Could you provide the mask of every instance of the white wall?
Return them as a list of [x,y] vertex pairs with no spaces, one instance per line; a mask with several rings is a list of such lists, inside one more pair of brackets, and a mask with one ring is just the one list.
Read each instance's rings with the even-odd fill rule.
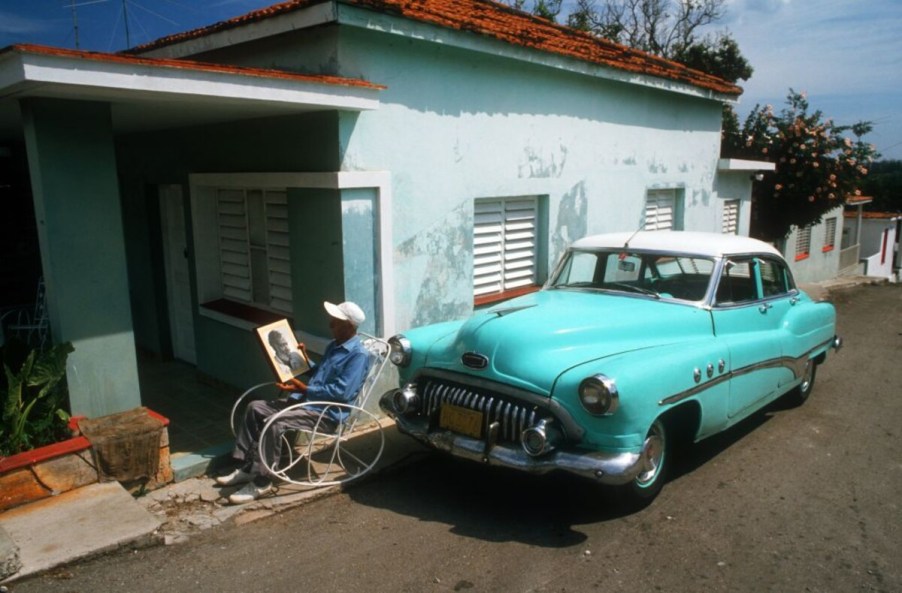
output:
[[892,281],[897,281],[893,268],[894,256],[898,249],[897,225],[899,218],[891,218],[887,219],[862,219],[861,246],[861,258],[866,261],[864,274],[871,276],[888,278]]
[[379,46],[374,33],[356,32],[343,37],[342,64],[352,64],[369,79],[387,84],[379,110],[344,119],[347,138],[344,167],[389,170],[393,180],[397,328],[402,328],[467,315],[473,308],[471,253],[474,198],[543,195],[548,212],[546,256],[551,266],[570,242],[587,234],[638,229],[642,224],[646,191],[673,187],[684,199],[684,229],[720,231],[720,207],[713,188],[720,143],[721,103],[582,75],[419,41],[389,38],[389,45]]

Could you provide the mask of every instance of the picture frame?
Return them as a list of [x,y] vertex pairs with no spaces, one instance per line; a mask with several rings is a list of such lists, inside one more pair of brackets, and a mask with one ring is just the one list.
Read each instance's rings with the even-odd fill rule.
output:
[[309,362],[305,357],[305,353],[298,349],[298,342],[286,318],[281,320],[256,328],[259,341],[268,359],[273,370],[280,382],[285,382],[292,378],[302,374],[311,368]]

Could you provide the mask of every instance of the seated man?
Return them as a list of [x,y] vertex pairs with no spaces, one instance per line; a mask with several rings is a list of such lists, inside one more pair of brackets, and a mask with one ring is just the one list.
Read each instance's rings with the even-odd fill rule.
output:
[[[231,503],[240,504],[252,501],[271,490],[272,483],[261,460],[258,445],[262,429],[270,416],[301,401],[351,403],[365,380],[369,364],[369,356],[357,333],[357,329],[366,317],[359,306],[351,302],[345,302],[338,305],[325,301],[324,306],[330,317],[329,326],[333,339],[327,347],[320,363],[314,367],[307,385],[295,378],[285,383],[276,383],[279,388],[293,393],[282,399],[252,401],[246,409],[243,422],[239,426],[233,456],[242,465],[228,475],[217,477],[217,483],[224,486],[248,483],[228,498]],[[314,428],[324,407],[310,406],[289,412],[273,425],[272,439],[267,439],[268,459],[278,460],[281,454],[282,434],[288,430],[300,428]],[[348,415],[339,408],[330,407],[320,424],[320,430],[331,431]]]

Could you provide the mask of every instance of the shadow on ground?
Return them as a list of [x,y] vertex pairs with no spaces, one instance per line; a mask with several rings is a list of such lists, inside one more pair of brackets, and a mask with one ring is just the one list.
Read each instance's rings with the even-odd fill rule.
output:
[[[588,537],[577,526],[613,520],[640,513],[653,512],[654,504],[645,509],[636,506],[617,488],[606,487],[563,473],[535,476],[461,460],[440,453],[425,451],[348,490],[348,495],[358,503],[385,509],[424,521],[446,524],[453,533],[490,542],[515,541],[542,547],[570,547],[584,542]],[[726,432],[685,448],[675,456],[671,471],[671,481],[680,479],[715,458],[783,409],[778,402]]]

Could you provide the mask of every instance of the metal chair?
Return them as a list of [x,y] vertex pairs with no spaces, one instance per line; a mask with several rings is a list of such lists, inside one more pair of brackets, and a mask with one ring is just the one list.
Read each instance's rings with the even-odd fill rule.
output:
[[[384,448],[385,438],[379,418],[365,408],[388,361],[389,347],[387,341],[364,334],[359,335],[370,356],[370,364],[365,380],[352,403],[306,401],[285,408],[269,418],[262,429],[259,441],[260,456],[268,472],[283,481],[302,486],[323,486],[341,484],[361,477],[370,471],[380,459]],[[293,410],[315,408],[320,413],[312,428],[294,428],[281,435],[275,434],[274,425]],[[232,408],[231,425],[234,434],[245,405],[251,399],[250,395],[268,386],[275,386],[272,381],[253,386],[242,394]],[[269,459],[269,444],[274,437],[282,439],[282,459]],[[324,421],[330,411],[337,411],[346,417],[332,431],[331,424]]]
[[38,281],[34,305],[17,307],[4,312],[0,318],[0,333],[3,337],[3,343],[7,337],[15,336],[29,345],[43,350],[48,344],[49,336],[49,321],[46,304],[46,298],[44,281],[42,276]]

